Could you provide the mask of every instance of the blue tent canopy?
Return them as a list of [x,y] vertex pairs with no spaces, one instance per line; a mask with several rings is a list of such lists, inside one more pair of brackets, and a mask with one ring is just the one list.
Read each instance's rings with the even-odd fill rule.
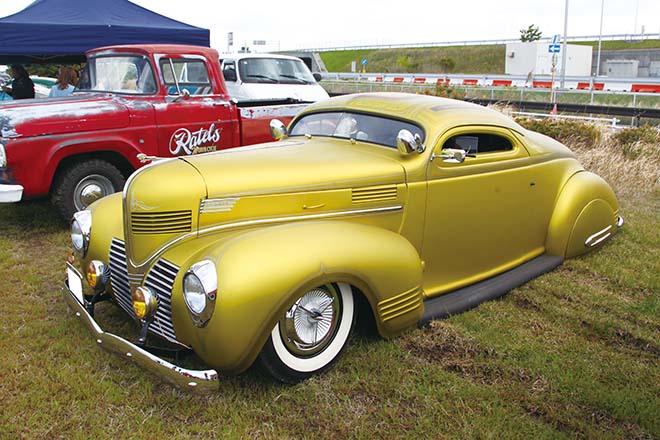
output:
[[51,62],[76,62],[84,60],[84,52],[93,48],[117,44],[146,44],[150,43],[183,44],[210,46],[209,30],[191,26],[155,13],[125,0],[37,0],[18,13],[0,19],[0,65],[18,62],[28,63]]

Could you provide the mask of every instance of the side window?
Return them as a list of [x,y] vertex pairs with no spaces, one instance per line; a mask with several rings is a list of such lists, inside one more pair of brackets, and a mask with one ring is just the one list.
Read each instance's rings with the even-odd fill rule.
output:
[[236,66],[234,61],[224,61],[222,65],[222,70],[223,76],[225,81],[236,82],[237,80]]
[[160,61],[161,70],[163,73],[163,79],[169,95],[178,95],[181,90],[185,89],[192,95],[205,95],[212,94],[212,87],[207,69],[204,61],[200,60],[183,58],[185,59],[164,59]]
[[478,154],[505,151],[509,151],[513,149],[513,146],[509,139],[499,135],[484,133],[468,133],[451,137],[447,140],[442,148],[462,149],[469,154]]

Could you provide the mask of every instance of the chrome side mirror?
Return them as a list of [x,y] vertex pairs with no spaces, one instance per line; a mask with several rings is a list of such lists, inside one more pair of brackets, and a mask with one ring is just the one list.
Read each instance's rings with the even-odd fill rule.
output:
[[416,152],[421,154],[425,149],[425,145],[422,143],[421,136],[418,134],[413,135],[409,130],[403,129],[398,132],[397,138],[397,148],[402,155],[407,155]]
[[288,133],[286,127],[280,120],[274,119],[270,123],[270,133],[272,138],[276,140],[280,140],[287,137]]
[[452,163],[456,164],[464,162],[467,155],[467,151],[460,149],[451,149],[447,148],[441,150],[440,155],[434,156],[433,155],[432,159],[439,158],[443,159],[443,162],[448,163]]

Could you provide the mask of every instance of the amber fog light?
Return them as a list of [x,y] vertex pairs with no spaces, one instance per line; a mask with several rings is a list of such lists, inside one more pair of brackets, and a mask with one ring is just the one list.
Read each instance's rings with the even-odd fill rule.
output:
[[88,282],[89,286],[98,291],[104,290],[108,279],[108,271],[107,267],[103,262],[96,260],[92,260],[87,267],[86,278]]
[[132,306],[137,318],[143,321],[150,321],[155,316],[159,303],[157,295],[153,290],[147,287],[141,286],[135,289],[132,294]]

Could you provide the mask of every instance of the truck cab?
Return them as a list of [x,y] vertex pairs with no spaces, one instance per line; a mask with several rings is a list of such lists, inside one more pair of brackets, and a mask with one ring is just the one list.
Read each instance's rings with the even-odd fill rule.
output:
[[229,95],[233,99],[240,100],[287,99],[309,102],[314,102],[328,98],[328,94],[318,83],[321,75],[312,73],[302,60],[296,57],[284,55],[266,54],[222,54],[221,59],[222,71]]
[[[274,117],[289,121],[308,104],[307,95],[293,101],[282,99],[238,102],[232,98],[225,85],[217,51],[206,47],[178,45],[121,45],[95,49],[87,52],[87,62],[74,94],[64,98],[32,99],[0,103],[0,202],[14,202],[48,195],[62,217],[69,220],[74,212],[84,209],[97,199],[121,190],[130,174],[145,163],[137,158],[185,156],[270,141],[269,121]],[[308,80],[290,78],[291,82],[305,85]]]

